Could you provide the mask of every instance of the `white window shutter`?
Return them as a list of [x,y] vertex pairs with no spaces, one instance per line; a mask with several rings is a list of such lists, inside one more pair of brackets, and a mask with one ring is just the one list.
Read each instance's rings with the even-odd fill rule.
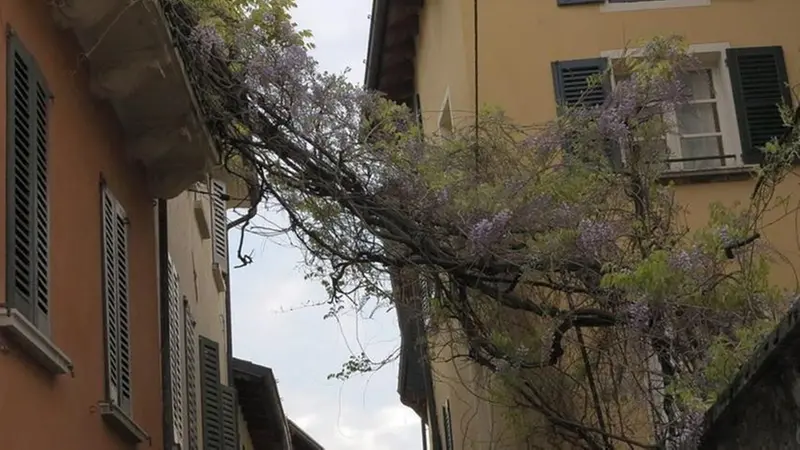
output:
[[103,222],[102,226],[103,236],[103,286],[105,313],[105,326],[107,346],[106,352],[107,372],[107,392],[108,400],[130,414],[132,397],[130,315],[128,264],[128,219],[122,206],[105,186],[103,190],[102,210]]
[[198,417],[197,376],[199,371],[198,362],[198,350],[197,339],[195,329],[195,323],[190,310],[188,301],[184,299],[184,335],[185,365],[186,409],[186,427],[185,434],[187,450],[198,450],[199,446]]
[[185,358],[183,351],[183,307],[177,270],[170,256],[168,256],[168,282],[169,322],[169,339],[170,373],[173,428],[174,443],[181,444],[184,440],[184,403],[185,393],[183,387]]
[[228,261],[227,222],[227,189],[225,183],[216,179],[212,179],[210,185],[211,189],[212,231],[212,261],[214,269],[215,281],[220,292],[224,291],[225,287],[225,276],[227,273]]

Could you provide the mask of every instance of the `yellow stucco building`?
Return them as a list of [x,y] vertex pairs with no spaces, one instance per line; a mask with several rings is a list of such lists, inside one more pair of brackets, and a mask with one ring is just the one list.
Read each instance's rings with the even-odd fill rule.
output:
[[[699,86],[692,101],[699,113],[692,126],[667,139],[674,157],[669,177],[675,180],[678,200],[686,206],[688,225],[706,223],[710,202],[746,200],[753,187],[752,168],[760,162],[759,146],[784,131],[776,104],[791,97],[789,88],[800,83],[800,36],[796,24],[800,3],[794,0],[431,0],[374,0],[367,63],[366,86],[420,111],[425,132],[434,132],[472,118],[476,110],[485,105],[501,107],[512,119],[524,124],[543,123],[555,117],[557,103],[573,101],[586,87],[587,77],[604,70],[615,57],[655,36],[682,35],[703,65],[692,78]],[[399,390],[404,403],[414,408],[423,419],[426,446],[433,449],[464,449],[535,448],[511,438],[495,410],[467,387],[478,371],[442,362],[416,364],[413,355],[423,350],[404,342]],[[794,215],[783,209],[769,212],[761,241],[778,255],[772,275],[777,284],[796,290],[800,249]],[[421,328],[406,320],[410,313],[399,310],[404,341]],[[798,189],[792,177],[777,190],[784,196]]]

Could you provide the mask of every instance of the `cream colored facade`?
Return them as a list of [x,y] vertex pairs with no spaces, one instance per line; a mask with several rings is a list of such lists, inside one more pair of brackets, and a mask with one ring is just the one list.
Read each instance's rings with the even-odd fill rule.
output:
[[[389,8],[384,18],[373,18],[367,80],[368,86],[382,90],[395,100],[419,105],[425,132],[433,132],[448,124],[471,120],[478,105],[500,106],[515,121],[525,124],[543,123],[556,116],[556,88],[553,62],[615,57],[624,48],[633,48],[651,37],[681,34],[712,71],[723,146],[733,162],[727,168],[702,171],[703,175],[676,174],[678,199],[688,208],[687,220],[690,226],[707,222],[709,204],[714,201],[729,203],[747,199],[754,184],[742,160],[741,125],[734,102],[726,50],[747,47],[780,46],[791,86],[800,84],[800,35],[797,31],[800,3],[794,0],[733,1],[727,0],[648,0],[626,2],[565,0],[428,0],[418,9],[400,7],[398,2],[376,0],[373,15]],[[476,368],[441,362],[450,358],[447,349],[433,361],[435,404],[444,450],[548,448],[514,440],[495,407],[480,399],[471,387],[481,383]],[[774,281],[789,289],[797,289],[796,267],[800,267],[800,252],[794,215],[782,210],[769,213],[762,242],[781,252],[773,270]],[[797,193],[797,183],[791,180],[779,188],[779,195]],[[412,44],[405,54],[398,50],[410,36]],[[448,428],[452,429],[452,448],[447,441]],[[451,425],[442,421],[448,408]],[[375,21],[386,22],[376,29]],[[400,61],[406,58],[414,61],[410,64]]]
[[[224,435],[234,430],[239,448],[255,450],[248,429],[236,400],[238,396],[231,378],[230,305],[228,297],[227,215],[228,206],[225,183],[209,177],[208,181],[200,182],[168,202],[168,244],[172,273],[176,276],[172,280],[173,298],[178,300],[174,309],[182,332],[177,344],[170,342],[177,349],[172,356],[177,367],[173,384],[173,398],[176,406],[174,426],[176,442],[186,442],[189,448],[193,448],[191,442],[196,442],[200,450],[213,445],[218,433]],[[215,394],[207,388],[212,381],[204,358],[215,359],[218,390],[222,395],[224,410],[226,391],[235,411],[228,424],[223,416],[221,425],[214,423],[213,412],[206,411],[207,405],[215,403],[204,398]],[[205,425],[214,429],[209,432],[204,431]],[[226,428],[235,424],[235,429]]]

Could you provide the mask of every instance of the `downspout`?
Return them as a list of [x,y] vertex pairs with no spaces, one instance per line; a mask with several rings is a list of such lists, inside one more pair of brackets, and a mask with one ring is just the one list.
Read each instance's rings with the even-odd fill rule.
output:
[[225,275],[225,301],[226,317],[225,321],[226,333],[226,350],[227,354],[226,358],[227,364],[227,385],[230,387],[234,387],[233,378],[233,364],[232,341],[232,322],[230,280],[230,261],[227,262],[228,268],[227,275]]
[[169,318],[170,314],[169,301],[169,273],[168,260],[169,256],[168,235],[167,200],[158,198],[157,203],[158,255],[158,269],[160,308],[160,334],[161,356],[162,394],[163,438],[163,450],[169,450],[174,448],[174,432],[172,412],[172,388],[170,368],[171,358],[170,346],[168,341],[170,330]]

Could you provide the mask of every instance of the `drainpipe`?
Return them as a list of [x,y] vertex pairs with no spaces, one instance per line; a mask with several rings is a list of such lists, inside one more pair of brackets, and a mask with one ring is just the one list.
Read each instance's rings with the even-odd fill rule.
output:
[[160,310],[160,332],[161,354],[163,439],[163,450],[171,450],[174,446],[174,431],[171,405],[172,401],[170,364],[169,325],[169,317],[170,313],[169,304],[169,288],[168,259],[169,255],[168,234],[167,200],[158,198],[157,203],[158,255],[158,262]]
[[227,385],[230,387],[234,387],[232,365],[233,367],[232,338],[232,322],[230,282],[230,263],[228,260],[228,269],[227,274],[225,277],[225,296],[226,322],[225,327],[226,327],[227,375]]

